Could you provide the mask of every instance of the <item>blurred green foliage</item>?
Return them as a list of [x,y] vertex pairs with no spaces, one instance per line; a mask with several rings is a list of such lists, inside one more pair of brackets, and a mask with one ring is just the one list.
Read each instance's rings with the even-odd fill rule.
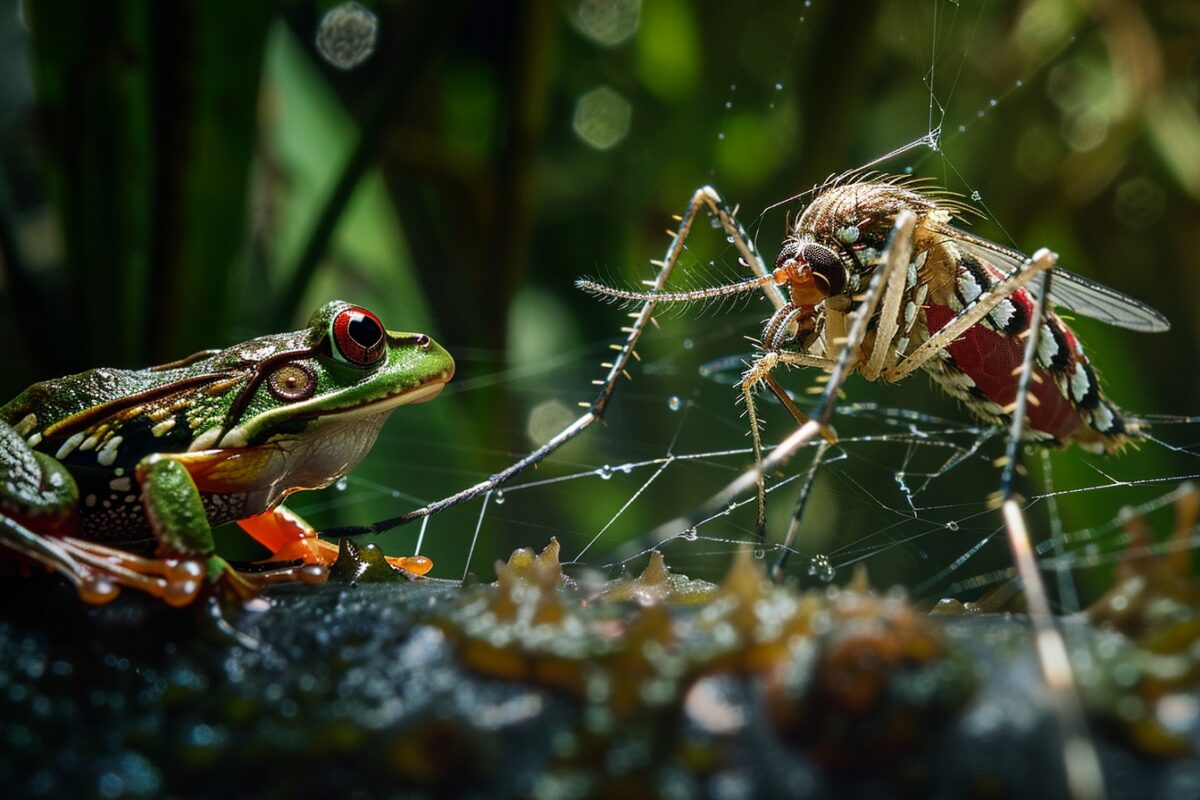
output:
[[[685,3],[680,0],[585,0],[507,4],[368,2],[379,23],[374,53],[354,70],[339,70],[314,50],[315,31],[332,2],[60,2],[0,3],[0,304],[6,352],[0,394],[9,397],[34,380],[103,364],[137,367],[301,323],[318,303],[335,296],[369,305],[393,328],[429,331],[460,361],[456,385],[435,403],[399,412],[346,492],[295,498],[294,506],[320,524],[367,522],[472,484],[531,448],[528,422],[535,407],[553,417],[585,400],[622,315],[572,291],[579,273],[640,281],[666,245],[662,233],[696,187],[710,182],[727,195],[771,258],[796,202],[758,212],[942,126],[940,153],[918,147],[880,166],[934,178],[987,209],[978,232],[1029,251],[1045,244],[1061,253],[1063,265],[1144,299],[1174,320],[1169,336],[1141,336],[1080,321],[1080,328],[1116,402],[1137,411],[1185,414],[1199,411],[1200,185],[1200,11],[1192,0],[1032,0],[994,5],[965,0],[834,2]],[[621,389],[604,432],[593,431],[535,477],[666,454],[671,442],[667,395],[685,392],[696,409],[676,452],[745,446],[731,389],[696,377],[700,363],[744,350],[765,312],[758,306],[726,315],[668,317],[641,349],[645,368]],[[492,509],[482,540],[486,556],[558,535],[576,552],[628,501],[640,482],[620,475],[610,482],[578,481],[530,493],[537,502]],[[847,486],[871,476],[894,491],[895,452],[821,489],[810,510],[813,549],[887,524],[882,502]],[[734,459],[706,473],[683,466],[664,478],[668,499],[631,505],[599,550],[685,512],[744,463]],[[632,109],[627,135],[601,150],[576,133],[578,99],[598,87],[609,88]],[[918,378],[894,388],[855,380],[847,396],[961,419],[964,413]],[[478,506],[433,521],[426,549],[451,576],[462,565]],[[1194,472],[1194,457],[1148,446],[1112,467],[1125,476],[1152,477]],[[734,274],[737,263],[718,235],[692,243],[694,282]],[[1118,506],[1150,496],[1132,492],[1062,507],[1068,527],[1114,519]],[[1103,483],[1091,460],[1070,451],[1053,456],[1055,487]],[[994,484],[994,471],[964,469],[952,492],[977,513]],[[892,577],[904,577],[904,561],[943,560],[967,547],[960,538],[937,552],[907,549]],[[787,421],[770,409],[768,435],[782,436]],[[996,522],[987,516],[973,530],[990,535]],[[812,378],[796,373],[789,383],[799,392]],[[774,504],[780,527],[790,499]],[[390,539],[407,550],[412,531]]]

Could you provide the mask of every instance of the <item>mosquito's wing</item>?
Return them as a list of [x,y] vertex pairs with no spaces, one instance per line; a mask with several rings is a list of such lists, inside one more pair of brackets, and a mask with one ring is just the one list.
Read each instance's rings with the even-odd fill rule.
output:
[[[1169,330],[1171,324],[1164,315],[1141,301],[1067,270],[1054,267],[1049,298],[1053,304],[1111,325],[1141,332],[1163,332]],[[1017,270],[1029,260],[1024,254],[950,226],[945,226],[946,232],[962,250],[1010,272]],[[1036,296],[1036,287],[1026,287]]]

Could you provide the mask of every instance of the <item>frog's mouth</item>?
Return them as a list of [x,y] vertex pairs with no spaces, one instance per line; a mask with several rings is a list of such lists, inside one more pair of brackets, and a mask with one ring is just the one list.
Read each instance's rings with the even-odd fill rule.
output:
[[427,402],[439,395],[452,376],[448,375],[443,379],[432,381],[410,389],[377,398],[368,402],[348,407],[321,408],[320,401],[298,403],[261,414],[247,423],[234,426],[221,436],[219,428],[213,428],[196,437],[188,448],[189,452],[212,449],[246,448],[252,441],[264,441],[264,432],[278,428],[281,433],[288,427],[288,423],[299,423],[307,431],[314,425],[320,426],[376,417],[380,418],[379,425],[390,412],[400,406]]

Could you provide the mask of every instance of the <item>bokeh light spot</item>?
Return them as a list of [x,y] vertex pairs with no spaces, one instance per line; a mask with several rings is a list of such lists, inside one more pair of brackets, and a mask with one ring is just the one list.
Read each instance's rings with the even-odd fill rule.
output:
[[573,124],[576,134],[586,143],[599,150],[607,150],[620,143],[629,132],[632,115],[632,106],[621,94],[606,86],[602,86],[592,90],[581,96],[576,106]]
[[575,4],[571,17],[572,22],[578,31],[596,43],[605,46],[615,46],[625,41],[637,31],[641,13],[641,0],[580,0]]
[[374,14],[356,2],[346,2],[332,9],[324,15],[318,27],[316,38],[316,48],[329,63],[343,70],[352,69],[365,61],[373,52],[377,41],[378,19]]

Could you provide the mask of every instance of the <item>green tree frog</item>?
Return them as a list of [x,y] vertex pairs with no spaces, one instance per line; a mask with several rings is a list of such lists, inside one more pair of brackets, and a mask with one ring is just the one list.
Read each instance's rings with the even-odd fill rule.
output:
[[[370,450],[385,419],[400,405],[432,400],[455,373],[452,357],[425,334],[388,332],[370,310],[335,300],[316,310],[305,330],[266,336],[141,371],[102,368],[35,384],[0,409],[0,546],[62,572],[88,602],[107,602],[124,586],[146,591],[174,605],[189,604],[206,584],[222,584],[240,597],[251,598],[263,583],[284,579],[321,580],[337,553],[336,545],[319,539],[311,527],[279,504],[293,491],[325,487],[350,472]],[[259,573],[240,573],[215,554],[211,527],[233,520],[272,552],[271,561],[301,562],[301,567]],[[427,558],[389,558],[391,564],[422,575],[433,566]],[[153,554],[130,553],[130,543],[154,541]]]

